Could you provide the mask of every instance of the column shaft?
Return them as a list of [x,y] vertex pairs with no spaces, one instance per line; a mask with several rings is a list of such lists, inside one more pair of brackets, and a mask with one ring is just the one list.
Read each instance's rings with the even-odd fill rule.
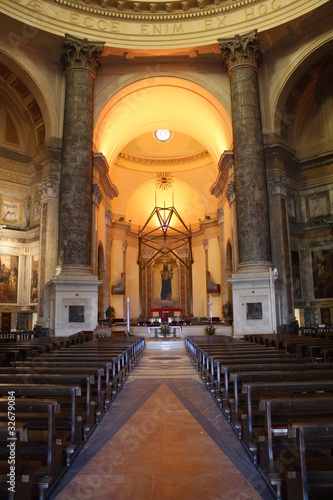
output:
[[104,49],[102,44],[89,43],[85,40],[80,40],[67,36],[62,59],[66,73],[66,90],[64,120],[62,158],[59,209],[59,232],[58,267],[84,266],[91,271],[92,205],[92,147],[94,82],[96,70],[99,65],[98,54]]
[[250,262],[271,262],[271,256],[267,186],[263,150],[262,130],[258,84],[258,67],[261,56],[256,38],[256,32],[241,37],[237,36],[230,40],[219,39],[219,42],[225,64],[227,65],[230,82],[232,113],[234,157],[236,203],[238,233],[239,255],[240,264]]

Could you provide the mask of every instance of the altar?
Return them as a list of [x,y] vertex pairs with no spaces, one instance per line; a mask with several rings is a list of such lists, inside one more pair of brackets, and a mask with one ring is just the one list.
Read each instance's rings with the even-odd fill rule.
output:
[[163,323],[168,323],[169,319],[169,317],[174,317],[176,312],[177,313],[182,314],[182,308],[174,307],[160,307],[156,308],[151,308],[149,311],[151,316],[155,315],[152,313],[158,313],[158,315],[161,319],[162,324]]
[[[161,336],[165,339],[167,335],[162,333],[161,332],[161,327],[159,326],[149,326],[148,329],[148,333],[153,335],[156,339],[160,336]],[[167,336],[173,336],[175,340],[177,336],[177,331],[178,333],[178,337],[182,331],[182,327],[180,325],[176,325],[171,327],[170,328],[170,332]]]

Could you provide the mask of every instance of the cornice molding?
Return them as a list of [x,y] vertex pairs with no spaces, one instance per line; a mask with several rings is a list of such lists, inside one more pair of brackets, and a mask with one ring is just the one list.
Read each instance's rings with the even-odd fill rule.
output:
[[143,165],[147,165],[160,167],[165,166],[177,166],[183,164],[191,163],[203,160],[204,159],[210,159],[210,155],[207,150],[196,154],[182,157],[174,158],[162,158],[164,159],[141,157],[122,152],[118,155],[118,159],[137,164]]
[[[153,2],[138,0],[37,0],[1,0],[2,13],[27,25],[33,26],[35,30],[42,30],[63,37],[66,32],[73,36],[104,43],[107,50],[124,52],[135,50],[144,56],[146,49],[150,54],[160,55],[162,51],[166,56],[170,49],[175,50],[210,46],[213,53],[218,46],[216,41],[222,36],[227,38],[256,29],[260,33],[286,23],[292,24],[296,20],[328,2],[330,0],[177,0],[173,1],[161,0]],[[105,50],[103,56],[109,55]]]
[[210,16],[232,11],[246,7],[250,7],[260,3],[262,0],[196,0],[192,1],[186,0],[165,1],[150,2],[138,0],[133,1],[129,0],[87,0],[83,1],[75,0],[52,0],[58,4],[82,12],[108,17],[114,17],[118,19],[123,19],[143,21],[162,21],[187,20],[190,18]]

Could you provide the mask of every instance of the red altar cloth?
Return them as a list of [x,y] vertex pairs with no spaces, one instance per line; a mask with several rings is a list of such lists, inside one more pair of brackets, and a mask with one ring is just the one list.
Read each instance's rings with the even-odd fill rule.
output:
[[155,312],[182,312],[182,308],[166,307],[162,307],[164,308],[152,308],[150,309],[150,313]]

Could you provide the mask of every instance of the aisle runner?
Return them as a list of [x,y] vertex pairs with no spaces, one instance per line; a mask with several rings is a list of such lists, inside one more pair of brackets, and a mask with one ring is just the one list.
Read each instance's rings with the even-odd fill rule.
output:
[[185,349],[175,351],[171,350],[170,351],[150,350],[146,351],[143,357],[133,371],[127,383],[139,379],[148,379],[193,378],[197,380],[200,380],[195,370],[186,353],[185,354]]
[[78,474],[58,496],[56,500],[110,499],[155,500],[215,499],[249,499],[253,500],[261,498],[243,476],[170,389],[167,385],[161,384],[157,389],[141,407]]

